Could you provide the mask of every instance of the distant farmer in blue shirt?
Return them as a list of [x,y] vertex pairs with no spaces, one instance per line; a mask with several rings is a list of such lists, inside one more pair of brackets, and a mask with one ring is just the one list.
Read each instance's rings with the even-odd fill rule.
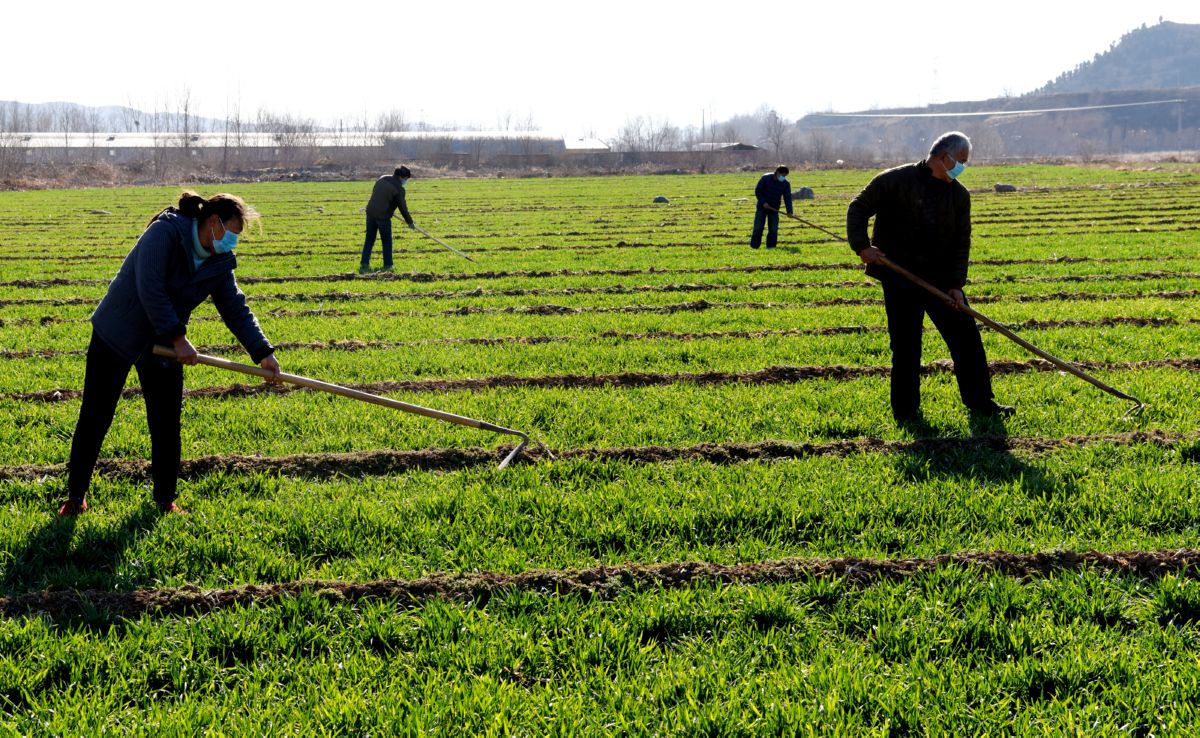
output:
[[[235,279],[236,260],[233,251],[246,223],[259,215],[238,197],[222,193],[206,199],[193,192],[183,192],[177,205],[157,213],[129,253],[91,318],[92,332],[87,352],[82,401],[68,461],[67,501],[60,507],[59,516],[77,516],[87,510],[86,495],[101,446],[112,421],[130,369],[137,369],[146,410],[151,441],[151,471],[154,501],[163,513],[186,514],[175,502],[181,452],[180,428],[183,399],[183,364],[196,365],[198,354],[187,337],[189,318],[197,306],[210,297],[221,319],[254,361],[275,375],[270,381],[278,382],[281,367]],[[151,353],[155,343],[173,347],[179,360],[162,358]]]
[[761,245],[764,222],[768,227],[766,248],[775,248],[777,241],[780,203],[781,197],[786,205],[786,211],[789,215],[793,213],[792,195],[787,180],[788,166],[780,165],[771,173],[764,174],[760,179],[755,189],[756,201],[756,212],[750,244],[751,248],[758,249]]

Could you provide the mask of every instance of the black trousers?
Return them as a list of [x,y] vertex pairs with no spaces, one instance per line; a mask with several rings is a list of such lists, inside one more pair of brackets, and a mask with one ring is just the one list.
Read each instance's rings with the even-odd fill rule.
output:
[[978,328],[973,318],[948,306],[933,295],[899,277],[887,276],[882,282],[892,358],[891,383],[891,403],[893,415],[898,418],[914,416],[918,411],[920,402],[920,376],[923,320],[927,313],[949,348],[962,401],[968,408],[983,409],[993,402],[989,368]]
[[183,392],[183,366],[176,361],[147,354],[132,365],[114,351],[93,332],[87,355],[83,396],[79,417],[73,438],[68,466],[68,497],[79,501],[85,498],[102,443],[110,427],[131,366],[136,367],[142,387],[152,445],[151,470],[155,502],[163,504],[175,501],[181,453],[180,423]]
[[750,243],[751,248],[759,248],[762,241],[763,230],[765,224],[767,231],[767,248],[773,248],[777,245],[779,217],[779,213],[759,207],[756,211]]

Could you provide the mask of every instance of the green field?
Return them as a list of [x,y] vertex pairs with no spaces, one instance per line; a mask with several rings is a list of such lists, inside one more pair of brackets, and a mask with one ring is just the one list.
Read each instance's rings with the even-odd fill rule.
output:
[[[149,503],[149,440],[135,374],[105,443],[86,514],[76,521],[55,520],[82,384],[90,314],[150,216],[177,199],[178,188],[0,192],[0,734],[539,735],[1021,734],[1196,735],[1200,718],[1200,360],[1200,167],[1167,164],[1142,168],[1022,166],[968,169],[975,228],[968,293],[977,309],[1148,404],[1140,418],[1122,419],[1129,405],[1043,363],[995,332],[983,331],[998,399],[1019,409],[1008,421],[971,422],[961,404],[940,336],[927,330],[922,391],[927,430],[896,429],[888,412],[888,345],[881,296],[844,243],[785,219],[778,250],[749,250],[754,174],[601,178],[413,180],[408,199],[417,223],[477,260],[472,264],[396,223],[396,273],[356,275],[369,183],[266,183],[225,186],[262,211],[262,227],[242,235],[237,275],[285,370],[522,430],[541,442],[510,469],[495,469],[512,439],[311,391],[266,391],[254,380],[207,366],[187,369],[180,501],[192,516],[160,518]],[[792,174],[818,192],[796,214],[841,232],[847,203],[873,172],[838,170]],[[201,351],[247,362],[210,304],[195,313],[189,334]],[[993,182],[1017,184],[1018,193],[994,194]]]

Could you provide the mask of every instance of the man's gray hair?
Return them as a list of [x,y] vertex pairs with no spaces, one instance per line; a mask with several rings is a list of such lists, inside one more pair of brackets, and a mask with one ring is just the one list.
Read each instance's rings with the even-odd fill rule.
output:
[[931,146],[928,156],[930,158],[946,153],[957,158],[964,154],[969,154],[972,148],[970,140],[963,132],[953,131],[941,135]]

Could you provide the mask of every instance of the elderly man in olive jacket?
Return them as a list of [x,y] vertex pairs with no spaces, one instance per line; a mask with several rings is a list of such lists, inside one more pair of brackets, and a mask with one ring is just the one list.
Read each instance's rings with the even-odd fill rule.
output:
[[[867,265],[867,273],[882,282],[892,357],[891,382],[891,411],[899,425],[920,422],[920,373],[923,319],[926,312],[949,347],[963,404],[976,416],[1001,417],[1014,413],[1011,407],[997,404],[993,396],[988,365],[977,324],[972,317],[956,308],[967,305],[963,290],[967,280],[971,235],[970,194],[958,180],[971,154],[971,143],[963,133],[951,132],[938,138],[923,161],[894,168],[878,174],[853,200],[847,210],[847,235],[851,247]],[[882,255],[946,292],[957,305],[952,307],[878,263]],[[868,219],[875,217],[873,236],[868,238]]]
[[376,181],[366,208],[366,235],[359,270],[360,274],[370,272],[370,258],[377,232],[382,242],[383,256],[383,271],[390,271],[393,267],[391,219],[398,208],[404,220],[411,229],[416,227],[406,205],[405,188],[411,176],[410,170],[402,165],[394,171],[393,175],[385,175]]

